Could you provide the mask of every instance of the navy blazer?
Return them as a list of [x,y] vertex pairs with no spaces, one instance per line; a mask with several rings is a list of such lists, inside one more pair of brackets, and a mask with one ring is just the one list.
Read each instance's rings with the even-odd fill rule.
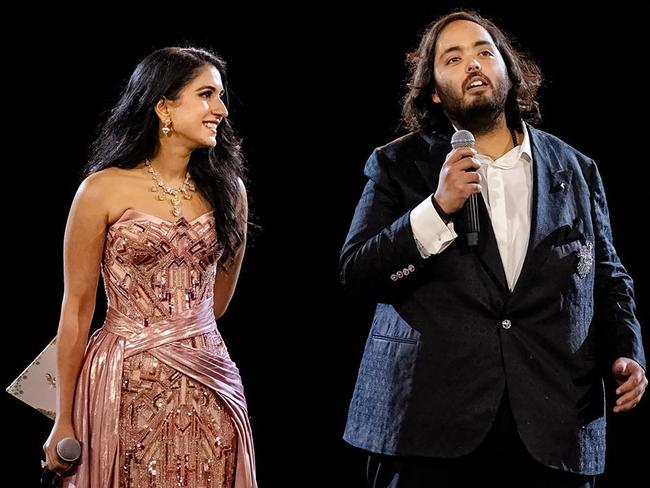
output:
[[[595,162],[552,135],[528,126],[533,156],[533,196],[531,230],[524,266],[513,290],[509,290],[484,200],[479,197],[481,233],[478,247],[470,248],[461,235],[444,251],[423,260],[415,244],[409,218],[410,211],[436,190],[440,168],[451,148],[448,136],[411,133],[374,151],[364,168],[368,180],[356,210],[340,259],[340,278],[347,291],[368,297],[377,304],[350,407],[344,439],[353,445],[375,453],[449,458],[464,455],[477,448],[490,429],[505,390],[522,440],[533,457],[546,465],[582,474],[602,473],[605,459],[605,402],[603,375],[616,357],[629,357],[646,367],[639,324],[636,318],[632,281],[622,265],[613,246],[607,205],[601,180]],[[460,235],[464,225],[461,217],[454,223]]]

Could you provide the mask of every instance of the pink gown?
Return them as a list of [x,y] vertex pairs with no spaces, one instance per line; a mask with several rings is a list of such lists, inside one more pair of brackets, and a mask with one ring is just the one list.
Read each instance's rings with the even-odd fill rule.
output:
[[63,486],[69,488],[166,488],[170,487],[213,488],[256,488],[255,463],[251,432],[241,379],[216,326],[213,310],[213,290],[220,251],[215,252],[216,234],[212,211],[189,221],[182,217],[175,223],[129,208],[107,231],[102,267],[108,306],[105,323],[90,339],[77,385],[73,412],[76,435],[82,443],[81,461],[75,474],[64,479]]

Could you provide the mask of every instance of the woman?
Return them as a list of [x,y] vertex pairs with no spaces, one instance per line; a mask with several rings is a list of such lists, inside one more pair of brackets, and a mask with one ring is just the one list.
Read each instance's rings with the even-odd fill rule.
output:
[[[57,418],[44,448],[49,469],[62,473],[70,468],[55,455],[57,441],[73,436],[82,442],[82,458],[74,474],[64,478],[64,487],[172,486],[256,487],[254,453],[241,379],[214,323],[225,311],[236,286],[246,243],[247,199],[243,183],[244,163],[239,144],[227,119],[224,61],[212,53],[194,48],[166,48],[152,53],[137,66],[122,96],[98,134],[82,182],[72,204],[65,232],[64,271],[65,289],[57,338]],[[84,353],[101,268],[109,307],[103,327],[93,335]]]

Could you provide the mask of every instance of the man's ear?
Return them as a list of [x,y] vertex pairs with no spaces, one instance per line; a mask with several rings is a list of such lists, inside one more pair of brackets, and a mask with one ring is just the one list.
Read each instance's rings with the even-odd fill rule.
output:
[[436,91],[437,90],[434,90],[431,96],[433,103],[438,104],[442,103],[441,102],[441,101]]

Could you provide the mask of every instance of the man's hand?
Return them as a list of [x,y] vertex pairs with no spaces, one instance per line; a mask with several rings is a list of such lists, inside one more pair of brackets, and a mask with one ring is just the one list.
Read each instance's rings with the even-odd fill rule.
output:
[[624,357],[620,357],[612,364],[612,371],[619,386],[616,390],[616,393],[619,397],[613,410],[615,412],[629,411],[637,405],[642,397],[648,384],[645,371],[636,361]]

